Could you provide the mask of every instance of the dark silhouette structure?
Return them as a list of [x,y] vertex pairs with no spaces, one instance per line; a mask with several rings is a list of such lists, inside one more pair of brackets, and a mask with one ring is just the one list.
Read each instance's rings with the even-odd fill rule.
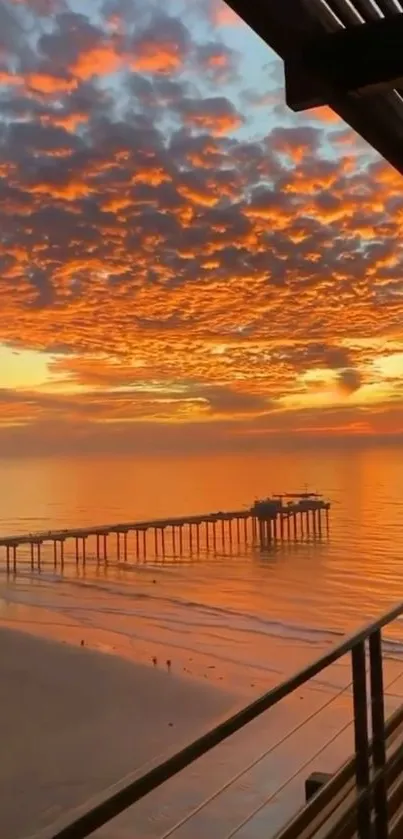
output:
[[403,174],[403,4],[397,0],[227,0],[228,5],[284,60],[286,102],[296,112],[318,106],[328,105],[399,171]]

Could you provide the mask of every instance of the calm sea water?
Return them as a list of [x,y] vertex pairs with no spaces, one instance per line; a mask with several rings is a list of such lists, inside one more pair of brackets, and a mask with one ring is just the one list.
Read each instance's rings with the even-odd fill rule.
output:
[[[377,450],[293,453],[273,453],[256,456],[232,456],[177,460],[95,459],[3,460],[0,464],[2,491],[0,501],[0,530],[3,534],[78,525],[113,522],[239,508],[250,505],[254,498],[281,491],[318,490],[332,501],[329,538],[320,545],[307,544],[285,547],[271,555],[201,557],[200,561],[172,563],[160,571],[167,579],[167,596],[178,605],[190,601],[248,617],[264,618],[296,626],[335,629],[347,628],[386,608],[403,595],[403,451],[385,448]],[[136,583],[145,578],[141,568]]]
[[[133,543],[129,543],[129,562],[106,567],[88,562],[85,570],[67,564],[65,574],[54,573],[50,554],[45,556],[41,574],[32,575],[28,567],[15,579],[0,578],[0,621],[68,640],[85,636],[90,644],[149,662],[152,656],[169,657],[180,674],[205,678],[243,693],[266,688],[334,642],[342,635],[403,599],[403,460],[400,450],[387,449],[320,451],[176,459],[51,459],[21,461],[5,460],[0,465],[3,490],[0,501],[0,527],[2,534],[233,509],[249,506],[255,498],[277,492],[319,490],[332,502],[329,537],[319,541],[306,540],[262,553],[247,546],[219,547],[215,556],[202,548],[199,556],[168,557],[163,561],[151,555],[145,561],[136,562]],[[388,633],[386,648],[391,660],[403,659],[403,625],[398,623]],[[338,667],[322,679],[322,689],[336,691],[348,682],[347,667]],[[161,824],[149,827],[150,812],[145,812],[146,835],[161,835]],[[212,771],[196,777],[199,794],[205,790]],[[257,790],[256,776],[242,789]],[[341,722],[333,708],[332,725]],[[262,777],[267,792],[267,764]],[[191,836],[197,836],[197,824],[192,823]],[[204,821],[200,825],[201,836],[209,825]],[[179,815],[174,811],[167,826]],[[115,835],[126,836],[124,828]],[[255,835],[260,837],[258,820]]]

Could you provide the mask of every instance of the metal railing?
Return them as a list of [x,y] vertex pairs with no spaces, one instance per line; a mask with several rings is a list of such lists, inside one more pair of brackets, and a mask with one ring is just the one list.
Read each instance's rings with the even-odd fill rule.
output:
[[[339,796],[347,770],[352,774],[354,797],[348,815],[354,815],[354,834],[360,839],[387,839],[390,819],[390,808],[388,798],[388,776],[396,782],[396,765],[403,776],[403,747],[389,759],[387,755],[387,739],[403,722],[403,708],[385,725],[382,642],[382,629],[403,614],[403,601],[378,619],[342,641],[315,661],[299,671],[194,741],[141,776],[135,774],[102,795],[89,809],[83,808],[72,816],[65,818],[39,834],[40,839],[84,839],[152,792],[288,696],[347,654],[351,655],[355,753],[353,758],[315,798],[281,835],[288,839],[299,836],[306,824],[310,812],[317,814],[324,792],[323,803],[329,802],[329,795]],[[346,815],[344,811],[336,825],[342,831],[325,834],[334,837],[343,835],[342,828]],[[367,680],[367,665],[369,661],[369,680]],[[346,794],[352,792],[348,786]]]

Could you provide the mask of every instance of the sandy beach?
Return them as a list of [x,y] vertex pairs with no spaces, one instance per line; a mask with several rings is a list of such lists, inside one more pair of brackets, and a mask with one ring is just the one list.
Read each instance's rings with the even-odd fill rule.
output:
[[56,820],[61,814],[82,804],[88,799],[156,757],[175,748],[197,734],[230,708],[234,701],[230,694],[218,688],[187,681],[166,670],[130,663],[117,657],[37,638],[18,632],[0,629],[0,736],[2,759],[0,767],[1,834],[8,839],[23,839]]
[[[113,566],[99,579],[88,570],[85,579],[42,572],[40,578],[18,577],[0,586],[0,733],[3,759],[0,769],[0,839],[35,839],[42,827],[53,824],[127,776],[182,746],[219,720],[266,691],[336,642],[340,635],[306,623],[271,619],[277,600],[270,599],[268,619],[260,611],[260,599],[243,608],[238,599],[256,565],[241,564],[210,565],[146,567],[123,576]],[[254,839],[273,836],[304,800],[304,781],[311,771],[335,771],[353,750],[350,660],[344,659],[96,833],[96,839],[202,839],[209,835]],[[403,681],[399,642],[387,646],[398,657],[385,660],[386,709],[389,714],[403,699]],[[228,610],[216,601],[224,575],[227,599],[236,594]],[[165,663],[172,660],[170,673]]]
[[[32,839],[46,826],[52,825],[125,777],[180,747],[245,702],[238,694],[199,679],[182,678],[166,668],[165,660],[149,666],[75,644],[62,643],[8,629],[0,629],[0,739],[3,759],[0,766],[1,836],[10,839]],[[131,839],[171,835],[171,828],[266,749],[295,729],[294,735],[253,770],[193,819],[174,832],[175,839],[201,839],[215,827],[222,836],[294,774],[294,781],[284,795],[275,796],[269,810],[246,828],[253,839],[267,835],[269,817],[271,835],[303,801],[303,780],[314,768],[333,772],[352,748],[351,730],[329,751],[299,773],[298,767],[351,718],[351,697],[341,695],[328,709],[326,714],[299,729],[299,725],[326,702],[327,690],[312,690],[307,687],[221,746],[95,834],[101,839]]]

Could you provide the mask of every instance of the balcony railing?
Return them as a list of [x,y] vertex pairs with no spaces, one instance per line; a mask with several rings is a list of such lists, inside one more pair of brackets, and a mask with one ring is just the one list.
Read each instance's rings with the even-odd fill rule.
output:
[[102,796],[88,809],[84,808],[38,835],[42,839],[84,839],[152,792],[300,688],[342,657],[349,655],[351,660],[351,682],[353,705],[354,755],[297,814],[278,835],[278,839],[349,839],[395,839],[403,835],[403,706],[396,711],[385,724],[382,629],[403,615],[402,602],[380,618],[344,640],[319,658],[188,745],[142,775],[127,779]]

